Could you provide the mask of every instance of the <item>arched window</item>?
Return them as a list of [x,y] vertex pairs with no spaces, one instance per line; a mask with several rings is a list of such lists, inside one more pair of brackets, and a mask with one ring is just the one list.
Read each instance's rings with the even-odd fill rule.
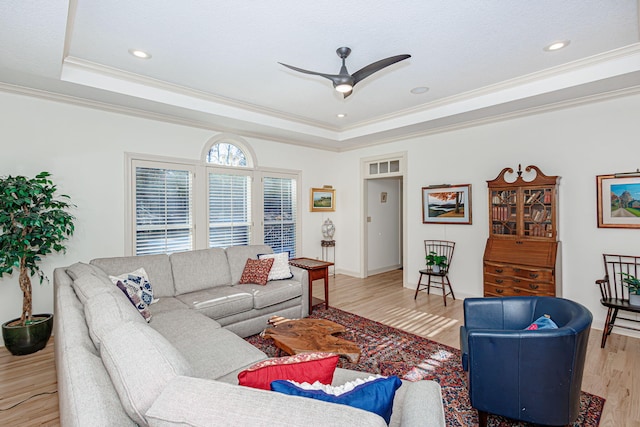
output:
[[247,157],[244,151],[239,147],[229,142],[220,142],[214,143],[209,150],[206,161],[209,163],[217,165],[237,167],[248,167]]

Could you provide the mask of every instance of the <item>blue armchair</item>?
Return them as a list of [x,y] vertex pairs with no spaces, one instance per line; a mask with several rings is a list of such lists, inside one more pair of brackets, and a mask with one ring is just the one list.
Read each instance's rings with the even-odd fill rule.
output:
[[[464,324],[460,331],[460,339],[463,367],[468,373],[468,384],[471,406],[478,410],[481,426],[485,426],[488,413],[500,415],[513,419],[545,425],[566,425],[574,422],[579,413],[581,386],[588,339],[592,318],[591,312],[582,305],[566,299],[550,297],[503,297],[499,298],[468,298],[464,300]],[[559,328],[552,329],[525,330],[529,325],[545,314],[549,315]]]

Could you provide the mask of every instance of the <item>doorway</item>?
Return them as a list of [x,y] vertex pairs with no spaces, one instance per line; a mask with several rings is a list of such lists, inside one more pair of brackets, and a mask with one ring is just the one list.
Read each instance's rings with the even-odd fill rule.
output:
[[367,209],[366,213],[367,231],[367,267],[366,276],[368,276],[402,268],[402,190],[403,182],[402,177],[394,177],[390,178],[367,179]]
[[365,278],[370,275],[401,268],[403,269],[403,287],[407,282],[405,257],[407,253],[406,219],[407,201],[406,190],[407,152],[400,152],[361,159],[361,192],[362,196],[361,207],[361,246],[360,277]]

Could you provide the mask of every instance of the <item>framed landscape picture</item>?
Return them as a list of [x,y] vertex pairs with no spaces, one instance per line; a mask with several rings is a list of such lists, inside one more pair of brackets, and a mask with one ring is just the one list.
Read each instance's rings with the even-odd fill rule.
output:
[[472,224],[471,207],[471,184],[462,184],[460,185],[432,186],[422,188],[422,203],[423,223],[465,224]]
[[596,177],[597,189],[597,201],[598,227],[603,228],[640,228],[640,176],[637,174],[625,177],[623,173],[618,175],[600,175]]
[[310,212],[317,212],[328,211],[332,212],[335,211],[335,189],[329,188],[311,188],[310,203]]

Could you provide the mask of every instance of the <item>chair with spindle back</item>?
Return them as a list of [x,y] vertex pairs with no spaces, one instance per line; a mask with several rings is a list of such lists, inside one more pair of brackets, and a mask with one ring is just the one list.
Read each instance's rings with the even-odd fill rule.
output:
[[640,313],[640,305],[630,304],[629,290],[623,281],[626,274],[637,277],[640,272],[640,256],[635,256],[608,254],[603,254],[603,258],[605,270],[605,274],[604,278],[596,281],[600,288],[601,294],[601,304],[607,308],[607,313],[601,343],[601,348],[604,348],[608,337],[611,333],[614,326],[621,328],[640,331],[640,329],[626,325],[616,324],[616,320],[622,320],[634,322],[640,322],[640,320],[619,316],[619,311],[634,313]]

